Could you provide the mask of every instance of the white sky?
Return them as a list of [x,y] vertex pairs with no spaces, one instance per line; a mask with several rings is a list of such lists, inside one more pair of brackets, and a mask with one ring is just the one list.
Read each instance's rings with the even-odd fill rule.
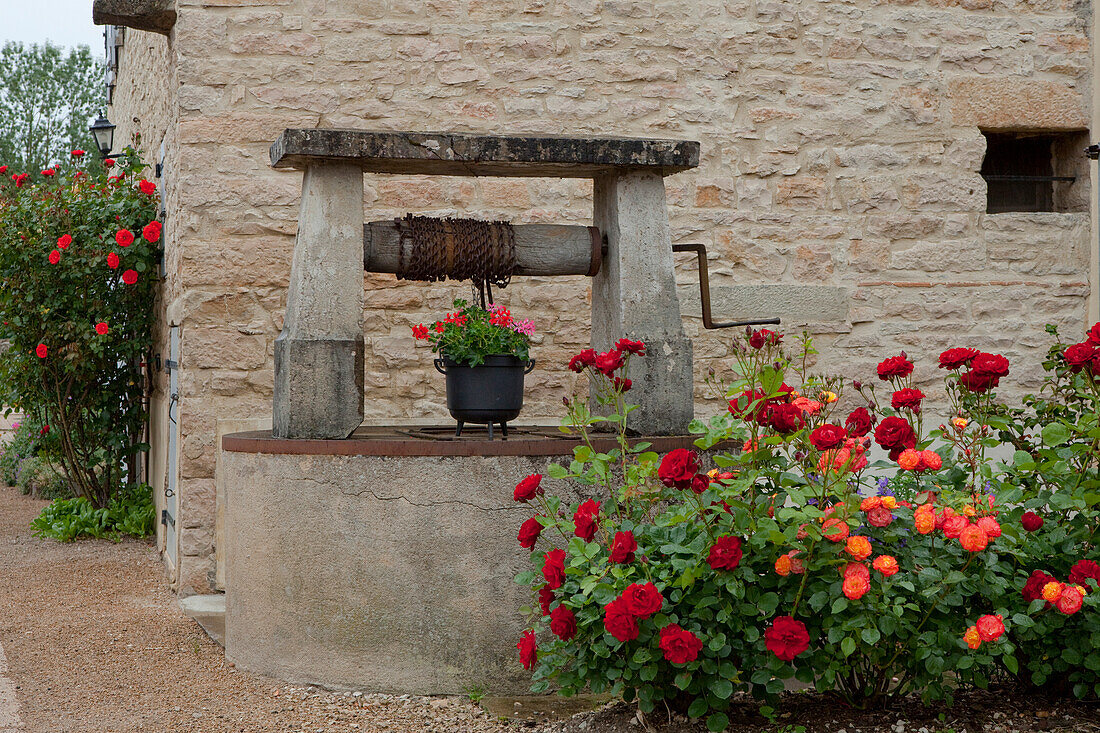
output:
[[56,45],[68,47],[79,45],[89,45],[93,58],[103,57],[103,27],[93,25],[91,18],[92,0],[0,0],[0,45],[8,41],[20,41],[27,44],[49,41]]

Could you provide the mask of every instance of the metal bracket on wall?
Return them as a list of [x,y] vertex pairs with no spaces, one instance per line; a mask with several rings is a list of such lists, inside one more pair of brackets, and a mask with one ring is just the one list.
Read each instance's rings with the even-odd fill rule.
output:
[[775,317],[729,322],[713,322],[712,317],[708,267],[706,246],[702,244],[674,244],[672,248],[674,252],[695,252],[697,256],[699,276],[700,295],[703,325],[705,329],[717,329],[743,326],[760,325],[780,325],[780,318]]

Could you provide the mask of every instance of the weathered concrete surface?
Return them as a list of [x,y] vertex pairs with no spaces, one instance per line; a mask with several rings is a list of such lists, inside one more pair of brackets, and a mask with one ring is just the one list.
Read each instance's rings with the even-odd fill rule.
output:
[[293,255],[284,326],[275,343],[275,366],[273,426],[276,436],[291,438],[345,438],[362,422],[364,369],[362,319],[364,301],[362,274],[363,176],[358,166],[337,163],[311,165],[303,176],[297,238]]
[[694,413],[692,345],[683,332],[674,273],[664,183],[660,176],[650,173],[633,173],[621,176],[607,176],[596,179],[594,186],[594,222],[607,237],[609,247],[602,266],[593,283],[591,330],[592,347],[601,351],[612,347],[618,339],[625,337],[646,342],[646,357],[632,359],[630,378],[644,388],[629,395],[640,407],[630,415],[630,428],[644,434],[663,435],[685,433]]
[[645,169],[665,175],[695,167],[699,164],[699,143],[694,141],[546,136],[484,136],[449,133],[381,132],[342,129],[286,129],[272,145],[270,151],[271,164],[276,168],[301,168],[318,161],[353,161],[368,172],[465,176],[536,176],[574,178],[587,178],[621,169]]
[[168,35],[177,20],[175,5],[177,0],[93,0],[92,13],[92,22],[97,25],[115,25]]
[[457,694],[474,685],[494,694],[521,694],[529,690],[530,678],[517,661],[515,645],[525,625],[517,609],[531,602],[530,592],[512,582],[515,574],[530,567],[515,537],[520,524],[532,514],[531,507],[513,502],[512,490],[519,477],[544,470],[548,458],[474,457],[470,458],[276,455],[222,451],[221,462],[227,486],[227,536],[226,657],[242,667],[292,681],[322,684],[328,687],[417,694]]
[[[783,320],[780,330],[803,324],[842,324],[848,321],[852,290],[842,287],[823,285],[782,284],[722,286],[711,284],[713,319],[720,321],[736,321],[777,316]],[[684,315],[697,316],[701,308],[697,284],[680,285],[679,292]]]
[[208,635],[217,643],[223,647],[225,646],[225,594],[204,594],[202,595],[195,595],[180,599],[179,604],[182,613],[196,621]]
[[7,677],[8,669],[6,657],[2,646],[0,646],[0,733],[12,733],[23,730],[24,726],[18,711],[18,702],[15,687],[11,679]]

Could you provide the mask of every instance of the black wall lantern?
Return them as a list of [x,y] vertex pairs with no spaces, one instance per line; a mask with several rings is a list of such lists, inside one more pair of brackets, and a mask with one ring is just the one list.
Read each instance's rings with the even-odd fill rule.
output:
[[107,119],[102,112],[89,129],[93,135],[102,160],[106,158],[110,155],[113,146],[114,131],[116,126]]

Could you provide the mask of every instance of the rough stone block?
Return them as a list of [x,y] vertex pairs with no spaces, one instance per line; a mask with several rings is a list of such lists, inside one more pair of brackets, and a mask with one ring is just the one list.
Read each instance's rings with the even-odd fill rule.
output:
[[364,366],[364,344],[362,335],[355,339],[308,340],[287,338],[282,333],[275,343],[275,366],[273,428],[276,435],[287,438],[314,438],[337,439],[346,437],[362,423],[364,404],[363,382]]
[[[848,319],[851,292],[848,288],[820,285],[776,284],[762,285],[710,286],[714,319],[723,321],[744,320],[777,316],[781,318],[784,327],[789,324],[826,323],[845,323]],[[685,315],[699,314],[700,304],[697,285],[684,285],[679,288]]]
[[972,125],[987,130],[1081,130],[1089,127],[1085,96],[1080,91],[1058,82],[999,76],[995,77],[980,76],[953,79],[949,84],[953,122],[957,125]]

